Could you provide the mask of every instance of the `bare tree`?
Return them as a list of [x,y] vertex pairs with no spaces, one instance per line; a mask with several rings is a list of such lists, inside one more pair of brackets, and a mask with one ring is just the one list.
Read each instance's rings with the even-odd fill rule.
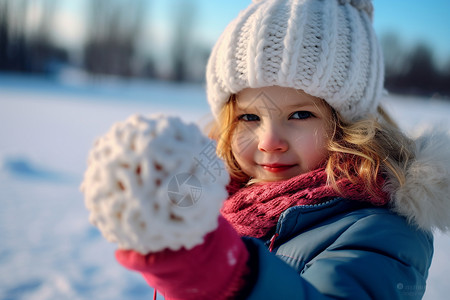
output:
[[7,18],[8,12],[8,6],[5,0],[0,0],[0,70],[7,70],[8,68],[9,54],[8,56],[9,41],[10,37],[9,34]]
[[172,47],[173,79],[176,81],[185,81],[189,79],[190,72],[189,71],[190,55],[191,55],[190,51],[194,48],[192,47],[193,39],[193,23],[195,15],[195,4],[190,0],[179,0],[175,6],[174,16],[175,14],[174,27],[174,31]]
[[406,72],[406,64],[407,54],[402,44],[398,35],[393,32],[390,32],[383,35],[380,40],[381,48],[382,46],[384,57],[386,78],[398,76]]
[[[52,61],[61,60],[67,61],[67,56],[65,51],[56,47],[51,40],[51,31],[54,25],[53,23],[55,12],[56,0],[38,0],[34,1],[26,0],[0,0],[0,69],[27,72],[34,72],[43,73],[51,71],[49,67]],[[33,24],[28,24],[29,14],[35,10],[38,5],[41,15],[34,15]],[[29,27],[34,24],[34,28]],[[31,4],[35,4],[34,8]]]
[[90,4],[88,20],[88,37],[84,52],[84,60],[86,69],[95,74],[115,74],[126,77],[134,75],[133,67],[133,63],[137,50],[137,40],[140,36],[146,4],[146,0],[91,0]]
[[13,2],[6,0],[0,0],[0,69],[4,70],[25,71],[29,69],[27,53],[28,53],[27,49],[25,27],[25,23],[27,7],[27,1],[23,0],[18,0]]
[[41,5],[41,14],[35,28],[34,27],[35,33],[29,39],[30,57],[31,69],[36,72],[47,71],[51,71],[49,66],[53,60],[56,60],[57,52],[58,52],[51,40],[51,32],[54,25],[55,10],[56,6],[56,0],[41,0],[39,4]]
[[409,60],[408,71],[406,75],[406,84],[412,87],[422,91],[432,92],[436,87],[438,74],[435,66],[433,60],[433,54],[429,46],[425,44],[418,44],[413,50],[410,55]]

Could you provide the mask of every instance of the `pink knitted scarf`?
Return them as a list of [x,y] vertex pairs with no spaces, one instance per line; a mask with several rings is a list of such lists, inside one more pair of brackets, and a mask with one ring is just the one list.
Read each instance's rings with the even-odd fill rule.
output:
[[338,197],[343,197],[353,200],[366,201],[378,206],[386,204],[389,198],[381,189],[384,179],[379,175],[378,189],[374,195],[369,194],[363,184],[356,184],[352,183],[347,179],[340,179],[337,184],[342,193],[336,192],[332,187],[326,184],[327,178],[326,171],[323,168],[303,174],[284,181],[274,182],[260,183],[245,187],[241,187],[243,184],[233,179],[228,188],[230,196],[225,202],[222,208],[221,213],[233,226],[241,236],[249,236],[258,238],[266,236],[276,225],[281,213],[292,206],[317,204]]

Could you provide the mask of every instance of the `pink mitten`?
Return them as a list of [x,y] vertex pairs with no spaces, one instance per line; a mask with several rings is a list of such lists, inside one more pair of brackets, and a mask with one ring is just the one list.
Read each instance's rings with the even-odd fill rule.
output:
[[223,217],[219,217],[219,225],[217,229],[206,236],[204,243],[189,250],[182,249],[177,251],[169,250],[143,255],[131,250],[116,250],[116,259],[127,268],[140,272],[149,284],[156,289],[168,299],[225,299],[230,298],[244,285],[243,278],[247,270],[246,264],[248,257],[248,252],[244,244],[234,229]]

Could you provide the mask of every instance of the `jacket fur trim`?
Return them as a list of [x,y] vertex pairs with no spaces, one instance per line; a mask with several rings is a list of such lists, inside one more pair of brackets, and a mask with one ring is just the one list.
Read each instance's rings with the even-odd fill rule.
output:
[[406,173],[406,182],[401,186],[396,179],[389,177],[386,184],[385,189],[391,196],[391,209],[395,212],[407,218],[409,222],[416,225],[421,229],[429,231],[433,231],[437,229],[443,232],[450,231],[450,132],[445,130],[434,130],[423,134],[415,140],[416,154],[415,160],[410,163]]

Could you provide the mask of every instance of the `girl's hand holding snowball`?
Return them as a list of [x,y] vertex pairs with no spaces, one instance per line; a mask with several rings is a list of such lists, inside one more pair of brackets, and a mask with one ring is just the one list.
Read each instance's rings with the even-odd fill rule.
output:
[[123,122],[114,124],[108,133],[97,140],[89,155],[87,168],[81,189],[85,196],[85,203],[90,212],[90,220],[102,233],[107,240],[118,244],[116,258],[123,266],[141,272],[149,284],[164,294],[167,299],[221,299],[231,295],[241,284],[242,276],[245,272],[248,253],[243,243],[233,228],[219,214],[219,210],[227,194],[225,186],[230,179],[221,160],[209,152],[209,160],[213,159],[216,167],[214,175],[202,161],[202,153],[213,146],[213,142],[201,134],[200,130],[193,124],[187,125],[177,118],[161,116],[144,117],[136,115]]

